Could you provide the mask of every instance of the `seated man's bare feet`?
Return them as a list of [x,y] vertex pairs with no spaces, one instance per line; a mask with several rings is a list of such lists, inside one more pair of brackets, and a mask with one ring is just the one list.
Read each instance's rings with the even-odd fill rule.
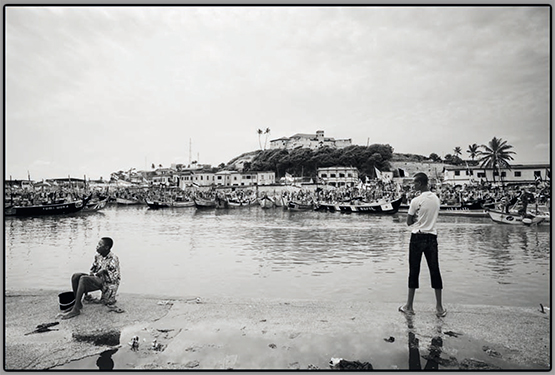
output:
[[80,311],[78,310],[71,310],[70,312],[62,317],[63,320],[69,319],[74,317],[80,315]]

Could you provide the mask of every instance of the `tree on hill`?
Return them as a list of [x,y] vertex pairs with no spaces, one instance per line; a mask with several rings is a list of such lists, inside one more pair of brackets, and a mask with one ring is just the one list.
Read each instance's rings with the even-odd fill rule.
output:
[[390,166],[389,162],[393,155],[393,148],[389,145],[374,144],[369,146],[349,146],[343,149],[337,149],[325,146],[319,148],[315,150],[308,148],[299,147],[292,150],[279,149],[269,150],[264,150],[255,156],[250,167],[250,171],[256,171],[273,170],[278,178],[283,176],[287,173],[298,176],[302,175],[307,176],[316,177],[318,168],[335,166],[356,167],[359,171],[361,177],[370,176],[374,176],[374,168],[384,171],[390,170]]
[[462,163],[463,162],[461,158],[456,155],[446,154],[448,155],[445,155],[444,159],[443,159],[445,163],[449,164],[458,165]]
[[261,136],[263,133],[264,132],[260,129],[257,129],[258,136],[259,142],[259,146],[262,151]]
[[435,162],[441,162],[441,159],[438,154],[434,153],[432,153],[429,155],[429,159]]
[[266,146],[269,134],[270,134],[270,128],[266,128],[264,132],[265,136],[264,151],[266,148]]

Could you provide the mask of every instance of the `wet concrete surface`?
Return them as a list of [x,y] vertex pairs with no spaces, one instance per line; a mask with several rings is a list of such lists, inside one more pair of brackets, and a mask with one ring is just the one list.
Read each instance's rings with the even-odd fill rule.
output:
[[[117,306],[124,312],[116,313],[101,305],[85,305],[81,316],[60,321],[57,294],[49,291],[37,291],[5,295],[5,370],[45,369],[60,370],[112,369],[117,370],[148,369],[235,369],[286,370],[329,369],[332,357],[351,361],[370,362],[375,370],[456,369],[547,370],[551,367],[550,315],[541,313],[539,307],[521,308],[446,304],[449,312],[445,318],[437,318],[431,305],[415,303],[416,315],[408,317],[397,311],[398,305],[364,302],[351,303],[311,301],[240,300],[180,299],[172,299],[122,294],[118,298]],[[75,332],[82,335],[118,329],[121,343],[115,347],[75,341]],[[25,335],[35,329],[38,324],[58,321],[54,331]],[[139,346],[135,351],[128,343],[138,335]],[[154,338],[160,347],[152,348]]]

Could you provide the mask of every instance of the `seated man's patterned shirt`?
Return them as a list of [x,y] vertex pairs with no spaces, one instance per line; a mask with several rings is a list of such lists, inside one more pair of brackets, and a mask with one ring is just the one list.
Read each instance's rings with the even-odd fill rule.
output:
[[103,284],[112,284],[119,285],[121,277],[120,274],[120,269],[119,260],[117,256],[110,251],[104,258],[101,254],[96,254],[91,270],[95,274],[102,270],[106,270],[108,274],[101,277]]

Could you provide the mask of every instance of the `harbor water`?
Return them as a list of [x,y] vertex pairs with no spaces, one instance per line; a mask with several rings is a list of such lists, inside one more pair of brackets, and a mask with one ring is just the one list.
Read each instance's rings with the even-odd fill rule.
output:
[[[255,206],[247,208],[198,210],[193,207],[152,210],[144,206],[109,206],[99,212],[68,216],[29,218],[5,218],[5,288],[7,292],[34,289],[70,291],[70,277],[73,272],[88,272],[94,258],[96,243],[103,236],[114,238],[114,252],[120,259],[122,278],[119,293],[154,295],[161,298],[184,297],[217,297],[355,301],[405,302],[407,292],[409,231],[404,213],[387,216],[322,212],[296,212]],[[550,305],[550,255],[551,233],[549,225],[533,227],[496,224],[488,218],[440,216],[438,222],[440,262],[444,284],[444,304],[529,306]],[[424,258],[415,303],[433,303],[434,299]]]

